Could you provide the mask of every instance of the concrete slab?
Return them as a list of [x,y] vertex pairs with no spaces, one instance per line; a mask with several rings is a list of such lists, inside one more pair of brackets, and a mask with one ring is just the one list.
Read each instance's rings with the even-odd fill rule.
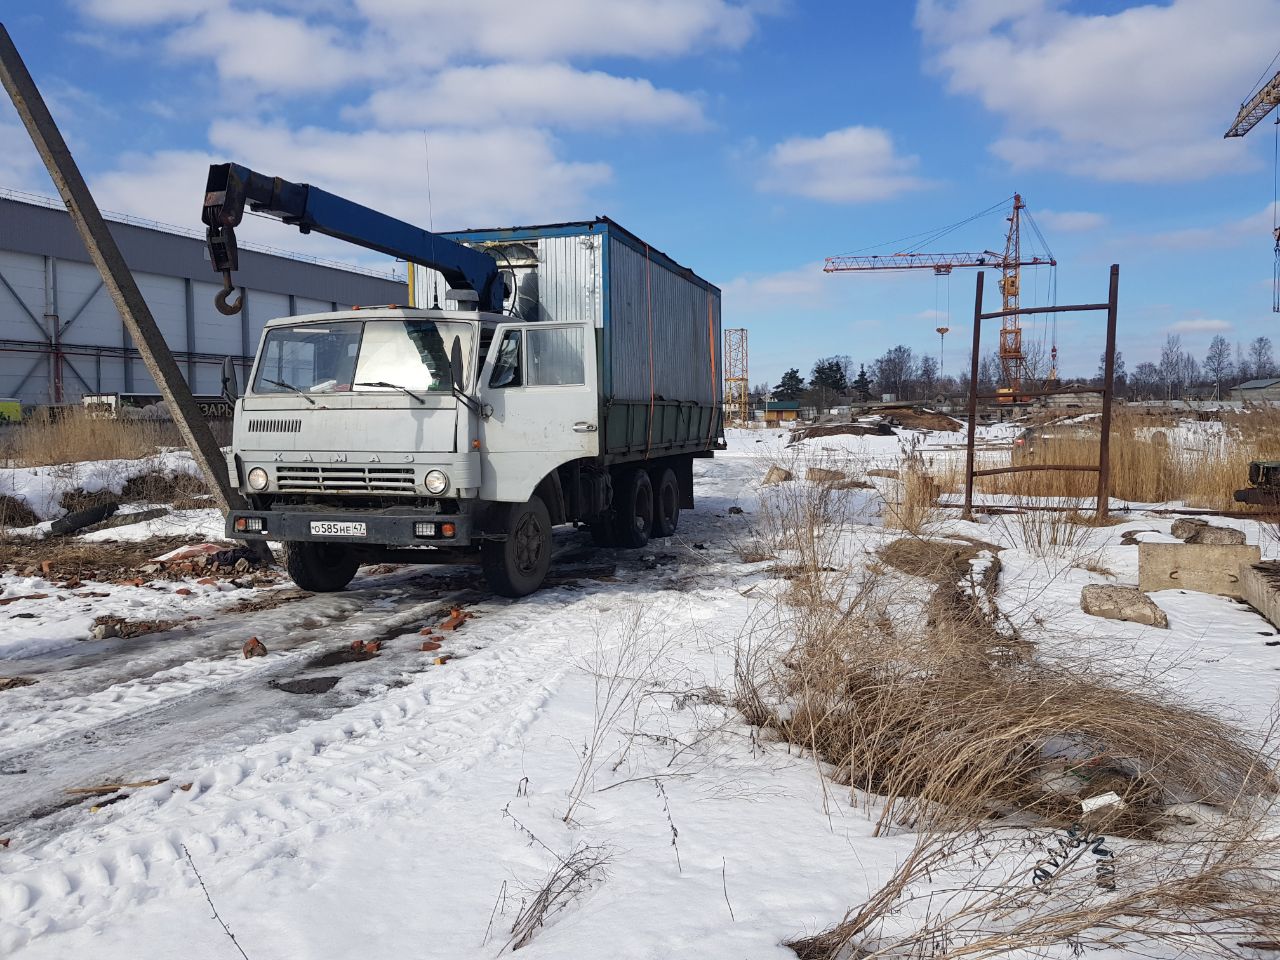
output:
[[1274,626],[1280,627],[1280,561],[1265,561],[1244,567],[1241,572],[1241,584],[1244,600],[1267,619]]
[[1139,542],[1139,587],[1145,592],[1173,589],[1191,590],[1244,600],[1241,578],[1241,569],[1259,563],[1261,559],[1259,546],[1235,545]]

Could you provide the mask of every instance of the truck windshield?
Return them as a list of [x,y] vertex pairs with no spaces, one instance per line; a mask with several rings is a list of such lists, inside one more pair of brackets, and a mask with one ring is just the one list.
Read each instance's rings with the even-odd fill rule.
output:
[[[253,387],[254,394],[353,392],[387,393],[405,390],[444,393],[451,393],[450,353],[457,339],[466,366],[472,354],[473,326],[469,323],[407,318],[294,325],[272,328],[264,339]],[[464,369],[464,386],[468,376]]]

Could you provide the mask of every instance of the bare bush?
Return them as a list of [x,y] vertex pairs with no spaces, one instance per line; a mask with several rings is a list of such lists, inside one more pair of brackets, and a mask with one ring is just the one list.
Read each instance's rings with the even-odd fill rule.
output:
[[541,884],[533,890],[512,925],[510,937],[504,947],[516,951],[528,945],[537,934],[592,887],[603,881],[611,855],[606,848],[579,843],[565,858],[557,857],[557,861]]

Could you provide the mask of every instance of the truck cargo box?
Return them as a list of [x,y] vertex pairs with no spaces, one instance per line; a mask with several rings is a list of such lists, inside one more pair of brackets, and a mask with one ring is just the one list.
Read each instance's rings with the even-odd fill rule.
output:
[[[597,330],[604,430],[602,453],[625,457],[711,449],[722,436],[721,290],[606,217],[591,221],[446,233],[448,238],[488,251],[498,262],[509,290],[503,310],[524,321],[591,322]],[[437,294],[443,299],[444,283],[434,272],[416,267],[411,287],[415,306],[429,307]]]

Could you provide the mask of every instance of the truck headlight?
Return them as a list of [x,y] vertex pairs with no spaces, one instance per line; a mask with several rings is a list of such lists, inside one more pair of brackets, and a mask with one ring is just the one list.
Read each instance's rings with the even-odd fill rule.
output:
[[432,494],[437,495],[444,493],[449,487],[449,480],[447,476],[443,471],[437,470],[432,470],[427,472],[424,478],[424,485],[428,492]]
[[255,491],[261,491],[266,489],[269,483],[269,479],[267,471],[260,467],[255,467],[248,472],[247,481],[250,488]]

